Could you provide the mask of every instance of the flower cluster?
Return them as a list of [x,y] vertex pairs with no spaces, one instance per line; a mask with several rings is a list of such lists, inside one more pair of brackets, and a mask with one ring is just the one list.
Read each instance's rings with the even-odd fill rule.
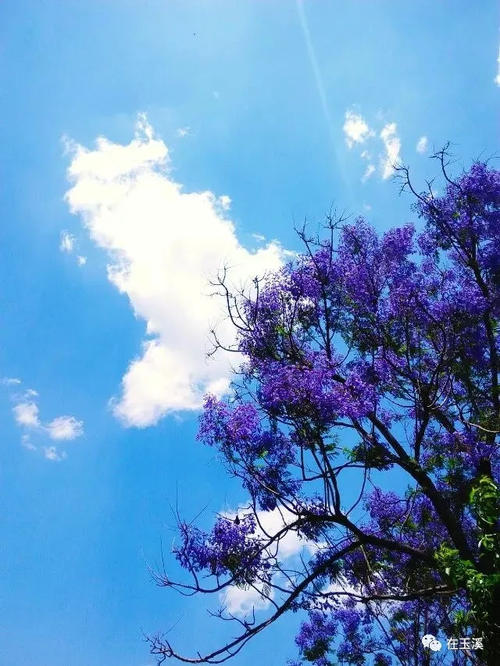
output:
[[[283,565],[279,546],[270,534],[258,533],[252,512],[237,519],[219,518],[209,535],[190,525],[181,525],[182,545],[176,552],[181,565],[193,573],[203,572],[243,585],[259,580],[274,588],[276,604],[304,580],[308,585],[285,607],[310,613],[296,640],[302,663],[329,666],[339,660],[345,663],[390,666],[390,654],[402,663],[425,663],[418,636],[446,629],[451,634],[458,620],[462,629],[490,632],[489,613],[500,593],[495,564],[500,556],[495,502],[500,464],[498,455],[500,342],[500,174],[485,164],[476,163],[456,181],[447,179],[443,195],[417,194],[416,213],[423,219],[418,232],[411,223],[379,235],[362,217],[342,226],[330,225],[327,240],[303,238],[307,252],[262,282],[252,297],[245,298],[232,317],[238,320],[238,349],[245,356],[230,399],[222,401],[208,395],[200,421],[199,439],[216,449],[249,494],[254,512],[280,510],[294,517],[282,538],[306,538],[318,546],[303,567]],[[481,498],[480,483],[490,492],[487,512],[472,505],[470,497]],[[481,585],[492,595],[478,606],[472,591]],[[442,553],[466,574],[460,577],[442,564]]]
[[182,545],[175,551],[177,559],[183,567],[194,572],[205,571],[210,575],[219,577],[225,574],[230,574],[235,584],[244,584],[252,582],[265,565],[262,560],[262,543],[255,535],[256,526],[254,516],[246,513],[242,518],[232,519],[223,516],[217,520],[211,533],[207,534],[193,526],[183,523],[181,527]]
[[309,620],[301,625],[300,631],[295,640],[301,655],[306,661],[311,662],[317,666],[330,666],[331,663],[327,657],[330,645],[334,637],[336,628],[336,624],[331,618],[317,611],[314,611],[309,614]]

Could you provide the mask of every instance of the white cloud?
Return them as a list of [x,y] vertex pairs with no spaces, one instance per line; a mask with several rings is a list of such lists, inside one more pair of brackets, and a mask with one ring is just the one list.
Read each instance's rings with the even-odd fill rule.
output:
[[361,182],[366,182],[373,174],[376,170],[375,166],[371,163],[369,164],[368,164],[366,169],[361,179],[363,181]]
[[31,401],[26,402],[22,402],[14,406],[13,411],[16,422],[20,425],[32,428],[37,428],[40,426],[39,413],[39,409],[35,402]]
[[83,433],[83,422],[78,420],[72,416],[61,416],[54,419],[45,426],[51,440],[72,440],[82,435]]
[[[292,513],[282,508],[277,508],[271,511],[258,511],[257,514],[259,523],[262,528],[263,532],[269,535],[276,535],[287,525],[297,520],[296,516]],[[304,549],[313,552],[318,547],[315,543],[304,538],[298,535],[296,531],[288,530],[286,534],[279,542],[279,555],[280,559],[288,559],[298,554]]]
[[[35,451],[37,448],[30,437],[34,435],[48,437],[55,441],[71,440],[81,436],[83,432],[83,422],[72,416],[60,416],[47,423],[43,422],[40,417],[40,411],[36,399],[39,393],[32,389],[27,389],[23,394],[11,396],[17,402],[12,411],[16,422],[23,430],[21,437],[21,444],[24,448]],[[67,457],[65,451],[60,452],[53,446],[44,447],[44,456],[50,460],[61,460]]]
[[60,239],[60,243],[59,247],[62,252],[72,253],[74,249],[76,240],[74,236],[67,231],[61,231]]
[[345,114],[345,121],[343,127],[346,142],[349,148],[353,147],[355,143],[363,143],[366,139],[375,135],[361,115],[356,113],[349,109]]
[[[274,595],[272,587],[267,597],[262,595],[263,585],[259,583],[254,586],[247,586],[243,588],[235,586],[229,586],[225,592],[221,594],[220,598],[225,607],[230,613],[243,617],[251,613],[253,609],[257,611],[266,609],[271,603],[269,597],[273,599]],[[256,537],[267,538],[277,535],[286,525],[296,521],[296,516],[285,509],[277,508],[271,511],[257,511],[257,521]],[[301,537],[294,531],[289,530],[277,543],[273,545],[270,554],[277,555],[281,562],[293,558],[307,550],[310,554],[318,550],[318,544]],[[241,507],[236,511],[223,512],[222,515],[234,519],[237,514],[242,515],[249,510]]]
[[87,262],[87,257],[81,255],[77,257],[77,261],[79,266],[84,266]]
[[418,141],[416,145],[416,151],[421,154],[424,154],[428,152],[429,146],[428,138],[425,136],[421,136]]
[[[385,180],[393,173],[395,165],[399,162],[401,146],[401,142],[397,132],[397,127],[395,122],[390,123],[386,123],[379,133],[378,138],[383,144],[383,153],[380,158],[381,168],[381,177]],[[369,125],[362,115],[352,110],[345,111],[345,119],[343,127],[346,142],[349,149],[353,148],[356,144],[360,145],[365,143],[369,139],[376,137],[376,133]],[[372,158],[372,151],[364,147],[360,154],[360,158],[368,163],[361,178],[361,182],[366,182],[376,172],[376,168]],[[374,143],[372,140],[370,145],[373,150]]]
[[[254,588],[250,586],[243,588],[235,586],[229,586],[225,592],[221,596],[221,600],[226,610],[230,613],[236,616],[245,617],[254,611],[265,610],[271,603],[269,599],[262,595],[263,584],[256,584]],[[270,598],[274,595],[269,594]]]
[[387,123],[380,132],[380,137],[384,143],[385,153],[381,159],[382,175],[383,179],[389,178],[392,174],[394,170],[394,166],[398,164],[400,157],[401,141],[397,134],[397,127],[396,123]]
[[66,451],[60,451],[54,446],[44,447],[44,457],[51,461],[58,462],[66,458],[67,456]]
[[[239,243],[233,222],[224,215],[230,203],[229,196],[218,197],[209,191],[187,192],[172,178],[168,148],[154,133],[145,116],[141,114],[137,124],[135,138],[127,145],[118,145],[100,136],[93,151],[73,143],[73,157],[67,173],[72,185],[65,196],[71,211],[80,216],[93,241],[108,253],[108,278],[117,289],[128,296],[133,313],[146,322],[147,339],[143,343],[141,356],[133,360],[123,378],[121,395],[112,401],[114,413],[125,425],[143,427],[154,424],[168,412],[197,409],[209,387],[227,385],[231,362],[236,360],[223,352],[207,362],[206,352],[209,348],[209,328],[223,318],[223,302],[208,295],[214,290],[208,283],[224,265],[230,266],[230,274],[236,283],[248,281],[251,277],[279,267],[285,255],[278,243],[272,242],[252,253]],[[227,339],[235,333],[225,321],[221,326],[221,333]]]
[[499,47],[497,59],[497,73],[494,80],[497,86],[500,86],[500,45]]

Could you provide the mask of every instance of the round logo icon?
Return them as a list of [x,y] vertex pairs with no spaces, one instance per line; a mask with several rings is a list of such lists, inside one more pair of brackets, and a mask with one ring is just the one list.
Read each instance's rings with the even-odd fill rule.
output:
[[438,639],[434,638],[433,639],[429,644],[429,647],[431,650],[436,652],[437,651],[441,650],[442,645],[440,641]]
[[422,637],[421,641],[424,647],[436,652],[442,649],[442,644],[433,634],[427,634]]

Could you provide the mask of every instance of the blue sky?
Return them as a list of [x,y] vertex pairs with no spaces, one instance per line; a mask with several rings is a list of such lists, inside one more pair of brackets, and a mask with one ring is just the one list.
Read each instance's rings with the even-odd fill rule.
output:
[[[224,391],[230,372],[228,359],[222,356],[211,365],[204,361],[208,325],[221,320],[217,302],[208,297],[207,281],[225,263],[232,265],[236,281],[281,264],[298,246],[292,226],[307,217],[314,225],[332,205],[369,218],[380,230],[413,218],[406,195],[401,197],[390,177],[392,160],[408,161],[418,183],[436,174],[428,153],[449,139],[463,164],[497,149],[498,10],[495,2],[441,1],[410,3],[313,0],[303,1],[70,0],[37,2],[6,0],[0,4],[0,208],[0,309],[0,416],[2,431],[0,475],[0,665],[10,666],[21,662],[47,666],[147,666],[152,664],[140,632],[171,628],[181,646],[214,645],[225,629],[207,618],[205,606],[216,607],[217,599],[188,601],[152,585],[147,566],[159,561],[162,545],[173,572],[177,568],[168,555],[174,535],[172,506],[191,517],[205,507],[199,522],[209,525],[215,512],[237,506],[245,496],[223,472],[213,454],[195,441],[198,406],[205,390]],[[292,638],[297,618],[291,618],[257,639],[234,663],[238,666],[260,663],[282,664],[295,653]],[[232,332],[220,322],[223,335]]]

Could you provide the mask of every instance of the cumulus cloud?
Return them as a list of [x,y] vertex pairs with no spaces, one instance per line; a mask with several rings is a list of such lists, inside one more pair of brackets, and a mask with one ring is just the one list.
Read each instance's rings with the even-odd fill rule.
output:
[[[75,439],[83,434],[83,422],[72,416],[60,416],[45,424],[40,417],[40,411],[37,402],[38,392],[32,389],[27,389],[21,394],[15,394],[11,397],[16,403],[12,410],[15,421],[22,428],[21,445],[25,448],[36,452],[38,447],[32,442],[32,435],[38,439],[47,437],[54,441],[67,441]],[[55,461],[63,460],[67,455],[65,451],[59,451],[55,445],[42,447],[45,458]]]
[[22,402],[18,404],[13,408],[14,418],[19,425],[30,427],[40,427],[39,412],[39,408],[34,402],[30,401],[28,402]]
[[401,142],[399,137],[397,134],[397,127],[396,123],[387,123],[380,132],[380,137],[384,144],[385,152],[381,159],[382,174],[382,178],[386,179],[390,177],[394,171],[394,167],[399,163],[400,159]]
[[83,422],[78,420],[72,416],[61,416],[54,419],[46,425],[46,429],[51,439],[56,440],[72,440],[82,435],[83,433]]
[[361,144],[371,137],[375,136],[375,133],[370,128],[362,116],[349,109],[345,114],[345,121],[343,127],[346,142],[349,148],[351,148],[357,143]]
[[81,255],[77,257],[77,262],[79,266],[83,266],[87,263],[87,259],[85,256],[81,256]]
[[500,86],[500,45],[499,47],[497,59],[497,73],[494,80],[497,86]]
[[59,247],[62,252],[72,253],[74,249],[76,240],[74,236],[70,233],[65,230],[61,232],[60,239],[60,243]]
[[[213,289],[209,283],[224,265],[228,266],[234,283],[245,283],[255,276],[279,267],[283,260],[283,249],[273,241],[253,253],[239,243],[234,225],[227,215],[231,200],[226,194],[220,197],[209,191],[187,191],[173,179],[168,148],[155,134],[145,115],[141,114],[137,122],[135,137],[125,146],[99,137],[93,150],[71,142],[72,158],[67,174],[72,186],[65,195],[72,214],[79,215],[92,240],[108,254],[108,279],[119,291],[127,296],[134,314],[146,322],[146,336],[139,354],[130,364],[123,378],[120,395],[111,402],[114,413],[125,425],[143,427],[152,425],[169,412],[198,409],[207,390],[216,387],[220,393],[227,389],[232,357],[222,352],[208,362],[209,329],[223,318],[223,305],[220,299],[209,297]],[[226,338],[235,334],[227,322],[222,322],[221,333]]]
[[428,152],[429,146],[428,138],[425,136],[421,136],[418,141],[416,145],[416,151],[420,154],[424,154]]

